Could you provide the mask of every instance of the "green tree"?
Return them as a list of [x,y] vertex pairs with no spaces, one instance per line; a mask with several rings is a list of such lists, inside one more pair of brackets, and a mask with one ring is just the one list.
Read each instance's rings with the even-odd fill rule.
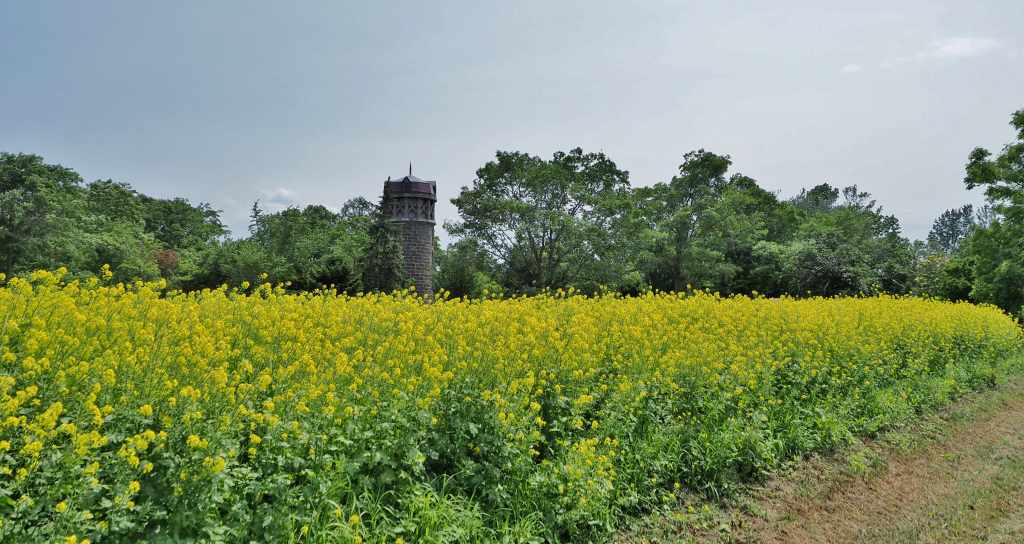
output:
[[724,292],[747,292],[761,289],[755,249],[760,242],[771,236],[781,237],[793,229],[791,215],[773,194],[761,188],[753,179],[741,174],[727,175],[732,163],[730,157],[702,150],[686,153],[677,175],[669,182],[636,189],[637,210],[647,231],[640,236],[638,261],[651,287],[663,290],[683,290],[688,286],[712,289]]
[[118,182],[109,179],[95,181],[88,184],[84,195],[87,213],[97,216],[104,216],[109,220],[132,224],[142,225],[144,221],[143,208],[139,194],[126,183]]
[[0,266],[7,272],[25,272],[33,269],[67,267],[73,275],[87,275],[97,272],[103,264],[110,264],[117,280],[154,279],[159,272],[153,255],[159,246],[145,231],[140,219],[136,193],[126,185],[109,181],[97,181],[85,187],[77,173],[61,166],[46,164],[41,157],[34,155],[1,153],[0,158],[0,248]]
[[1024,314],[1024,108],[1011,115],[1011,125],[1017,132],[1016,140],[1007,144],[997,156],[982,148],[976,148],[969,155],[964,182],[968,189],[983,188],[988,202],[994,212],[987,220],[986,225],[978,226],[966,240],[963,253],[972,260],[974,274],[971,296],[976,301],[996,304],[1010,312]]
[[[58,165],[46,164],[40,155],[0,153],[0,249],[0,271],[11,272],[23,272],[35,266],[46,266],[51,264],[50,249],[59,245],[58,241],[74,224],[74,217],[80,215],[82,204],[82,179],[76,172]],[[72,208],[76,208],[70,218],[67,212]]]
[[311,205],[303,209],[291,208],[272,214],[259,213],[254,214],[249,241],[259,245],[262,251],[284,263],[278,273],[283,281],[290,281],[294,289],[309,290],[325,285],[334,285],[339,290],[352,292],[360,290],[361,279],[360,258],[369,240],[370,218],[362,216],[345,217],[319,205]]
[[1024,313],[1024,249],[1021,242],[1024,230],[1021,225],[1005,219],[996,222],[987,228],[976,230],[969,239],[966,251],[973,264],[973,282],[970,296],[974,301],[994,304],[1012,313]]
[[178,286],[185,290],[196,290],[206,288],[215,288],[222,285],[239,286],[243,281],[254,285],[266,281],[276,284],[291,280],[289,263],[282,257],[273,255],[262,244],[245,238],[244,240],[218,240],[191,252],[182,253],[182,261],[178,267]]
[[399,234],[394,224],[388,222],[385,216],[378,211],[369,227],[367,244],[360,260],[362,286],[364,290],[374,292],[389,292],[408,286],[409,280],[405,273],[402,248]]
[[905,293],[912,289],[914,274],[914,250],[909,241],[900,235],[900,224],[894,216],[884,214],[867,193],[859,191],[855,185],[840,190],[823,183],[800,194],[790,202],[798,212],[799,224],[790,240],[782,242],[766,241],[758,244],[754,251],[759,261],[759,277],[777,277],[775,289],[795,294],[810,294],[826,296],[884,292]]
[[978,217],[984,213],[976,214],[972,205],[968,205],[944,211],[935,221],[929,233],[926,243],[920,242],[915,245],[915,274],[913,292],[919,295],[925,295],[954,300],[969,300],[973,281],[973,258],[964,250],[974,229],[980,226]]
[[973,283],[973,258],[960,253],[949,255],[934,251],[922,245],[916,248],[917,258],[915,265],[915,274],[912,292],[920,296],[932,296],[956,301],[969,300]]
[[194,205],[184,198],[160,199],[140,195],[139,200],[142,207],[142,218],[145,224],[146,231],[152,233],[164,248],[178,250],[201,247],[227,234],[227,230],[220,218],[220,211],[214,209],[207,202]]
[[463,297],[478,298],[484,295],[485,290],[489,293],[501,293],[500,285],[495,279],[497,272],[497,264],[475,239],[468,238],[453,243],[446,249],[436,248],[435,253],[435,264],[434,287],[439,290],[443,289],[450,293],[452,297]]
[[526,291],[600,281],[587,275],[603,268],[597,262],[613,263],[609,233],[615,232],[615,224],[623,219],[628,200],[628,174],[602,153],[586,153],[577,148],[567,152],[558,152],[549,160],[517,152],[498,152],[495,159],[479,169],[472,186],[462,188],[459,196],[451,201],[457,206],[461,221],[446,224],[446,228],[455,238],[475,240],[479,247],[505,268],[505,278],[514,289]]
[[363,218],[372,219],[379,211],[379,207],[363,197],[356,197],[346,201],[342,206],[339,212],[340,216],[345,219]]
[[827,212],[832,210],[837,206],[841,192],[839,188],[833,187],[827,183],[822,183],[810,189],[801,189],[800,193],[791,199],[791,203],[796,207],[802,211],[809,214]]
[[928,246],[934,250],[949,255],[957,252],[961,244],[975,225],[975,216],[973,206],[968,204],[958,208],[950,209],[943,212],[935,221],[928,235]]

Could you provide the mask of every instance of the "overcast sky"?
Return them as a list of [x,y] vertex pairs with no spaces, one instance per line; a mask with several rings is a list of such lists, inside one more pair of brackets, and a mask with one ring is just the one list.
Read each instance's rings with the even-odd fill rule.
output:
[[266,210],[319,202],[335,209],[353,196],[378,197],[385,177],[404,172],[411,159],[416,176],[439,181],[438,219],[457,216],[449,201],[500,148],[545,156],[577,146],[607,153],[637,186],[670,179],[686,151],[701,148],[733,156],[734,168],[784,197],[821,182],[860,186],[901,219],[906,236],[922,238],[939,211],[982,199],[962,188],[963,165],[973,146],[997,149],[1011,140],[1010,114],[1024,105],[1024,0],[920,2],[835,2],[525,2],[205,2],[0,0],[0,151],[37,153],[80,172],[87,180],[113,178],[155,196],[181,196],[215,205],[236,235],[244,235],[249,207],[258,197]]

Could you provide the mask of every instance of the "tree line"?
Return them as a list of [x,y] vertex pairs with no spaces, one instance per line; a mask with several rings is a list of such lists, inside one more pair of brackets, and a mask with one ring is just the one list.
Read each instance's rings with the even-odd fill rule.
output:
[[86,184],[78,173],[66,167],[46,163],[39,155],[0,153],[0,271],[16,274],[38,269],[67,268],[71,277],[95,275],[103,265],[109,265],[115,281],[166,279],[172,288],[190,290],[263,281],[288,284],[292,289],[309,290],[332,284],[341,291],[389,290],[402,284],[400,245],[377,211],[378,206],[360,197],[349,201],[337,213],[319,205],[267,214],[254,203],[247,237],[231,239],[218,211],[206,203],[195,205],[182,198],[158,199],[139,193],[126,183],[102,179]]
[[[754,178],[733,171],[732,158],[702,149],[685,154],[675,176],[653,185],[632,187],[628,174],[603,153],[587,153],[578,148],[554,153],[549,160],[526,153],[499,151],[453,199],[459,218],[443,225],[454,241],[446,248],[436,247],[434,285],[456,296],[531,294],[551,289],[572,288],[587,294],[607,290],[633,295],[647,290],[707,289],[725,294],[805,295],[913,294],[995,304],[1015,314],[1024,308],[1024,109],[1011,116],[1018,137],[996,153],[978,147],[967,157],[964,186],[984,189],[987,204],[978,210],[969,205],[940,212],[926,240],[912,241],[902,235],[899,221],[856,186],[836,187],[824,183],[784,198],[761,187]],[[405,287],[398,235],[382,217],[379,205],[360,197],[346,202],[336,212],[319,204],[267,214],[254,203],[247,237],[230,239],[217,211],[207,204],[145,196],[121,181],[99,180],[87,184],[71,169],[47,163],[38,155],[2,153],[0,163],[0,270],[10,273],[64,266],[75,276],[90,275],[107,263],[118,280],[165,278],[171,287],[190,290],[268,280],[302,291],[328,286],[350,293]]]

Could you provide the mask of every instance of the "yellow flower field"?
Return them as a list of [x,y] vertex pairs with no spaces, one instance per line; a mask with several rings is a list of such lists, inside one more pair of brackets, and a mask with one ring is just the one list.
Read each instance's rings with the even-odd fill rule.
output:
[[0,542],[175,540],[345,542],[519,541],[599,539],[613,530],[622,516],[647,510],[683,491],[719,496],[802,453],[834,447],[855,434],[872,433],[967,390],[995,383],[1004,360],[1023,345],[1019,327],[995,308],[910,298],[777,299],[723,298],[710,294],[583,297],[566,294],[505,300],[420,302],[408,296],[289,294],[268,285],[185,294],[163,292],[161,284],[112,285],[100,280],[64,282],[60,273],[38,272],[29,277],[9,279],[0,292]]

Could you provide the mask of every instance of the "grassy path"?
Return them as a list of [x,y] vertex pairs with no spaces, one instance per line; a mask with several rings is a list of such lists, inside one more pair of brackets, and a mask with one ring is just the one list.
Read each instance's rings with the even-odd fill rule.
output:
[[618,541],[632,543],[669,542],[797,543],[802,542],[847,543],[1024,543],[1024,377],[1018,374],[993,390],[976,393],[904,429],[887,433],[877,441],[860,443],[838,455],[804,461],[791,472],[755,489],[730,508],[711,507],[697,503],[676,511],[650,516],[619,536]]

